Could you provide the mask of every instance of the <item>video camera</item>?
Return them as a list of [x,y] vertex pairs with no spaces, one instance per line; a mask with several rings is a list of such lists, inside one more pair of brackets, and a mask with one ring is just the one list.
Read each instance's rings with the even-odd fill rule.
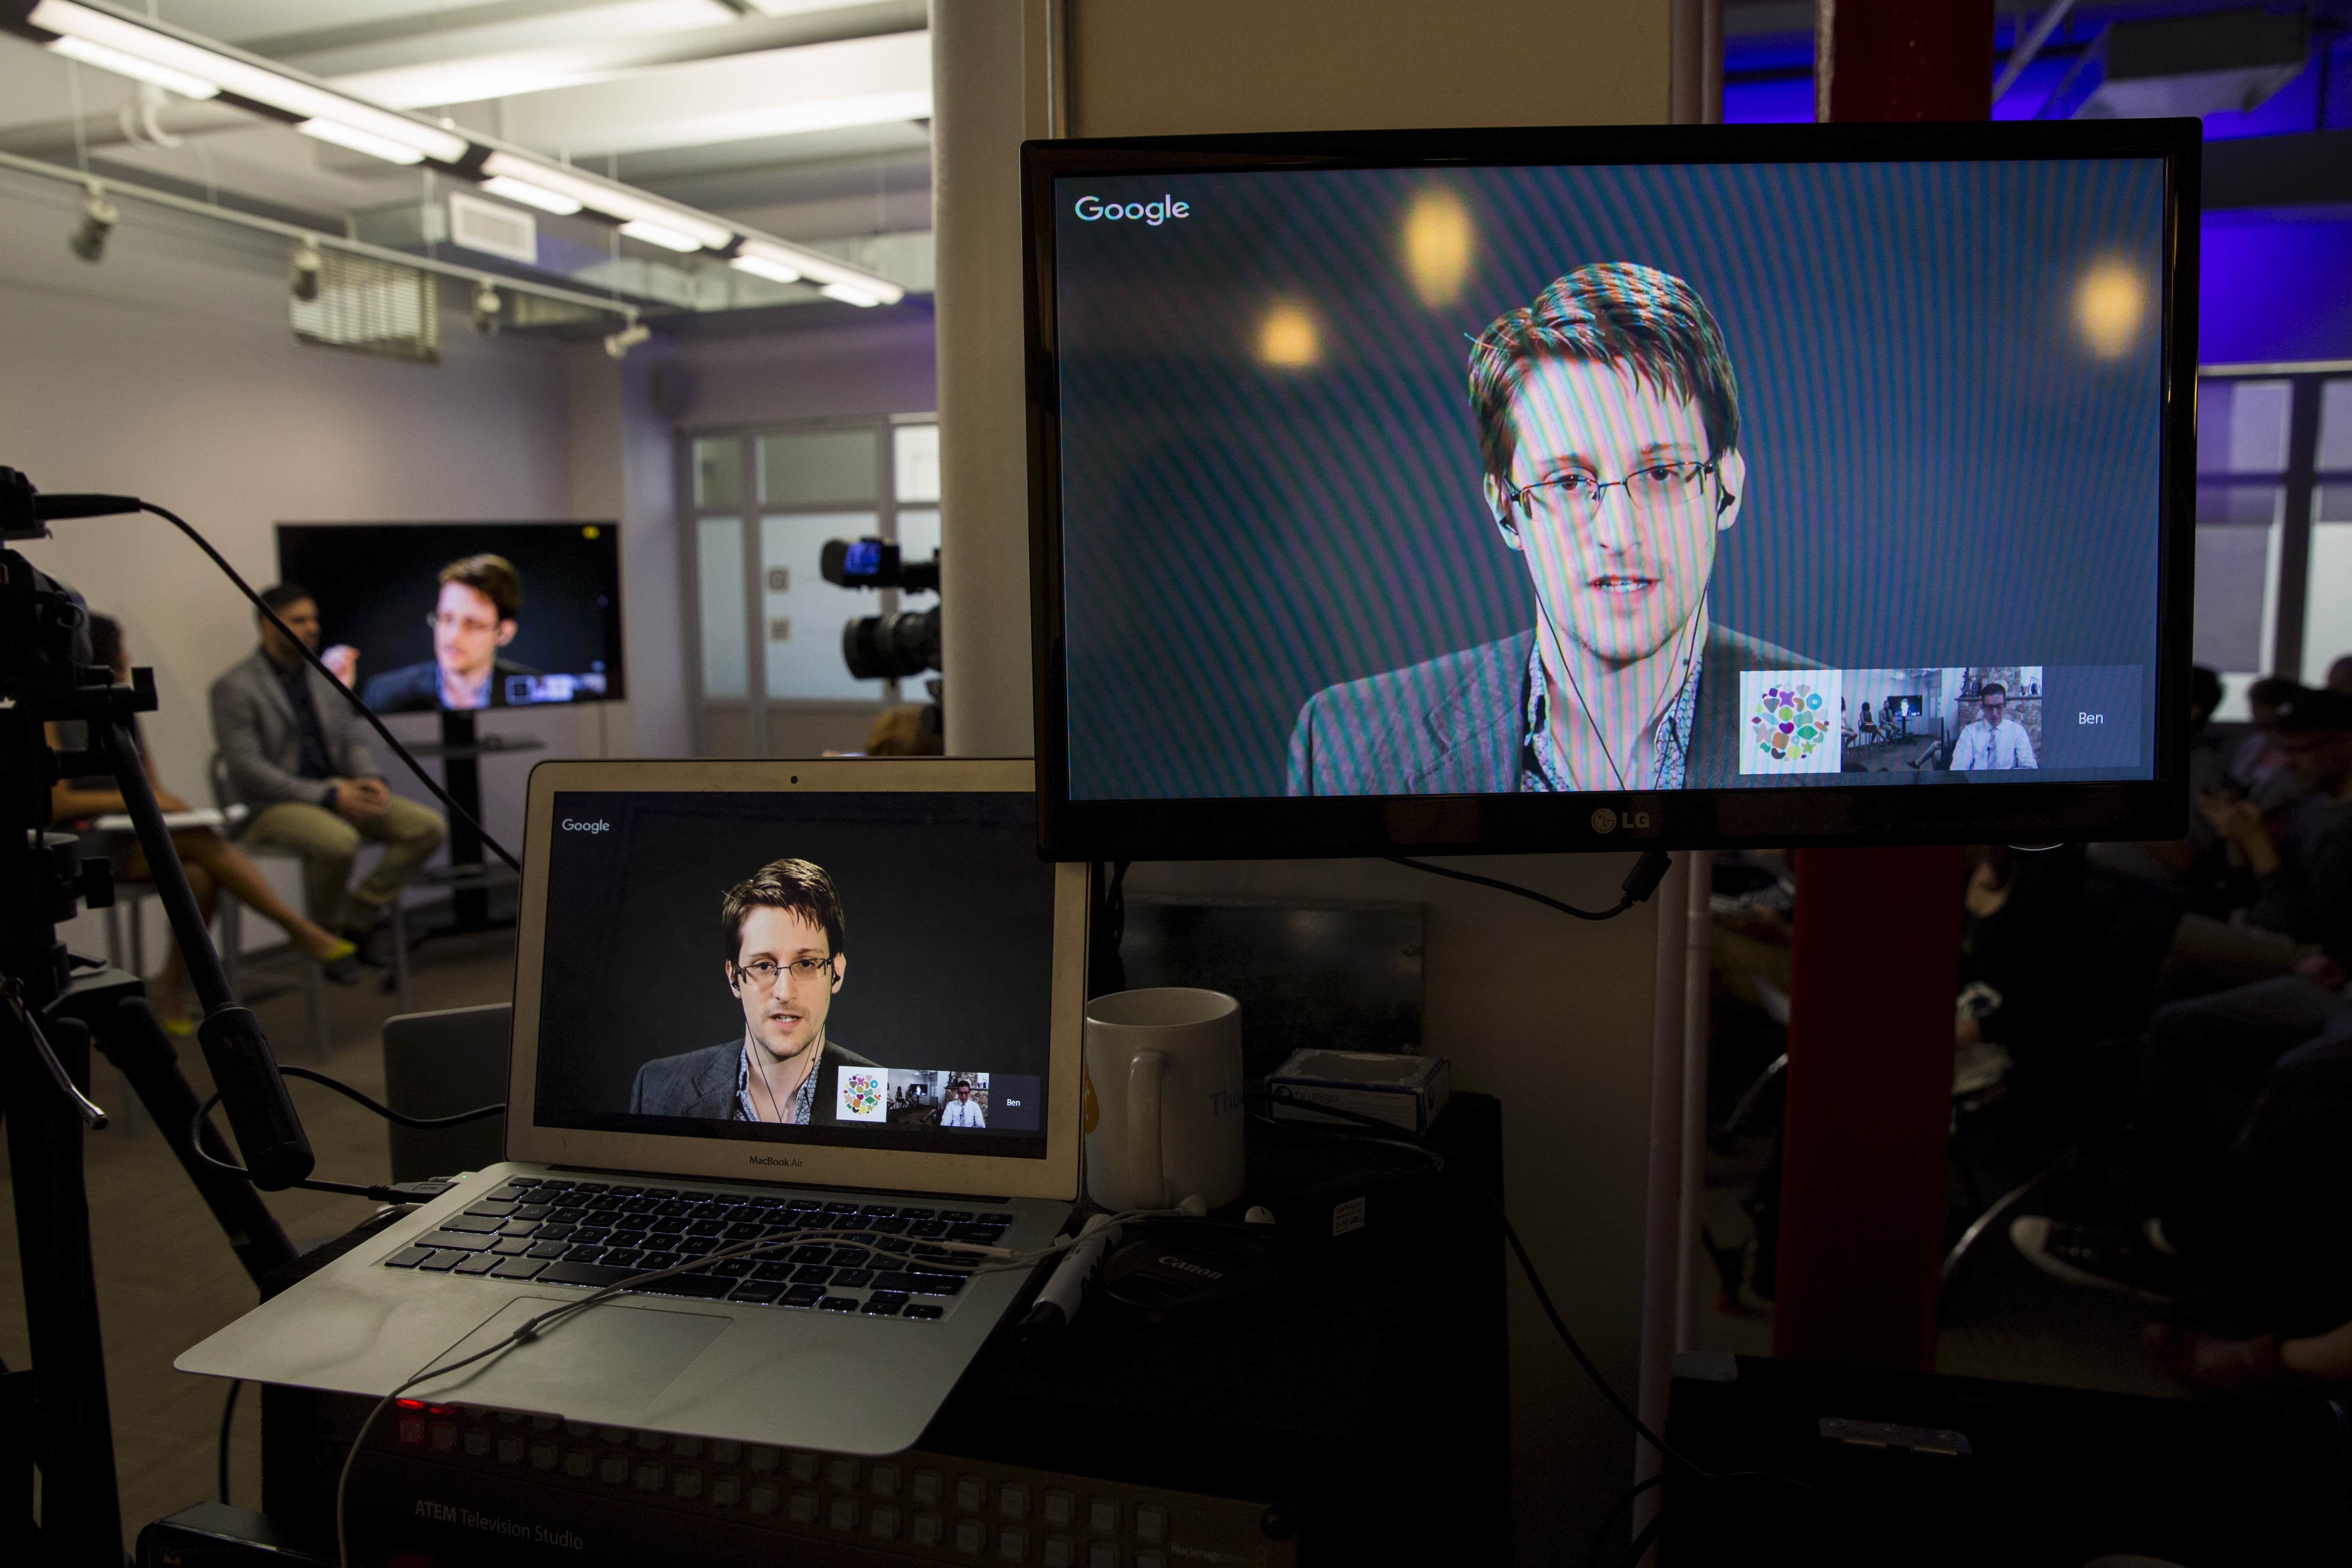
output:
[[[859,679],[899,679],[941,668],[940,607],[936,605],[920,612],[903,611],[852,619],[844,626],[842,655],[852,676]],[[896,589],[908,593],[938,593],[940,566],[936,553],[929,561],[903,562],[898,544],[870,537],[826,542],[823,548],[820,569],[825,581],[853,589]]]

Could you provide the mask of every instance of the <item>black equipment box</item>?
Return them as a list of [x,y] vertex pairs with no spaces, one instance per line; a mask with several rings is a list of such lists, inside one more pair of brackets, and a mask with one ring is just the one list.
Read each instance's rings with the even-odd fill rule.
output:
[[[1436,1180],[1408,1181],[1376,1168],[1383,1157],[1406,1171],[1427,1162],[1409,1150],[1251,1126],[1250,1202],[1313,1185],[1335,1166],[1367,1173],[1380,1215],[1357,1236],[1283,1253],[1278,1279],[1265,1294],[1199,1321],[1154,1327],[1097,1299],[1058,1340],[1029,1351],[1014,1333],[1025,1296],[912,1451],[881,1458],[757,1447],[466,1407],[398,1405],[379,1420],[353,1472],[348,1504],[353,1564],[641,1564],[677,1559],[702,1568],[989,1561],[1066,1568],[1266,1568],[1396,1560],[1504,1562],[1509,1550],[1507,1338],[1501,1227],[1472,1181],[1500,1188],[1500,1104],[1491,1097],[1458,1094],[1432,1131],[1449,1164]],[[265,1388],[265,1505],[270,1520],[331,1561],[335,1479],[371,1399]]]
[[2109,1558],[2186,1564],[2322,1564],[2352,1561],[2344,1413],[2313,1394],[2253,1406],[1708,1354],[1677,1356],[1666,1437],[1696,1464],[1727,1478],[1709,1485],[1670,1471],[1664,1489],[1661,1560],[1671,1568],[1693,1565],[1901,1563],[1908,1568],[2076,1568]]

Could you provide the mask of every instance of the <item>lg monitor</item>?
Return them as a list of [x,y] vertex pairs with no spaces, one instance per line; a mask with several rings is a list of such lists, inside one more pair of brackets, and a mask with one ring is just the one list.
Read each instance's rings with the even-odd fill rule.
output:
[[1041,837],[1056,858],[1111,858],[2167,837],[2182,829],[2193,476],[2197,122],[2123,121],[2020,125],[1573,129],[1029,143],[1024,153]]
[[380,712],[430,711],[451,713],[497,708],[618,700],[624,693],[617,526],[598,522],[280,523],[277,530],[279,578],[310,591],[319,609],[322,648],[370,707]]

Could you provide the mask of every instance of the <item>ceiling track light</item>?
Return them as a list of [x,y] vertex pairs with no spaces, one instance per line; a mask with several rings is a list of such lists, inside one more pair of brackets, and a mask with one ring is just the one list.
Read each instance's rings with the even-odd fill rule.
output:
[[472,328],[478,334],[487,337],[496,336],[500,329],[503,300],[492,281],[487,277],[480,280],[472,300]]
[[625,358],[630,349],[646,341],[651,335],[650,328],[634,320],[623,330],[604,338],[604,344],[606,353],[616,361]]
[[304,129],[315,121],[374,140],[365,146],[348,140],[343,144],[381,156],[378,147],[396,145],[411,155],[392,161],[414,163],[427,158],[456,166],[472,152],[472,143],[454,132],[345,94],[320,82],[180,33],[157,23],[79,0],[39,0],[24,18],[31,26],[59,37],[50,47],[70,57],[196,97],[230,96],[291,119]]
[[[397,164],[433,163],[478,183],[488,194],[562,216],[586,211],[614,223],[629,237],[683,254],[707,249],[749,274],[777,282],[805,282],[834,300],[861,307],[897,303],[907,290],[879,274],[724,223],[710,215],[625,184],[459,132],[453,123],[399,112],[317,79],[103,0],[35,0],[27,10],[17,1],[22,22],[9,23],[60,55],[190,99],[215,99],[288,122],[303,134]],[[138,125],[157,146],[170,144],[150,110]],[[741,0],[746,3],[791,7],[795,0]],[[105,243],[102,226],[89,241],[94,251]]]
[[289,258],[289,291],[296,300],[307,303],[319,299],[324,258],[315,241],[307,236],[298,243]]
[[119,211],[105,196],[100,185],[93,181],[88,184],[81,221],[68,241],[70,250],[83,261],[95,264],[101,260],[108,237],[119,220]]

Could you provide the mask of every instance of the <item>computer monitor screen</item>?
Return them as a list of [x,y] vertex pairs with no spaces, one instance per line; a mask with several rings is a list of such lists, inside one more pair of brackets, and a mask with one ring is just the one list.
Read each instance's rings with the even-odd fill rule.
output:
[[536,1123],[541,1127],[1044,1159],[1055,943],[1055,868],[1036,858],[1034,799],[1021,794],[679,793],[558,793],[553,796],[537,1034]]
[[2193,367],[2194,121],[2005,127],[1769,127],[1034,143],[1026,150],[1032,273],[1032,500],[1039,556],[1039,776],[1048,849],[1066,858],[1396,850],[2156,836],[2179,821]]
[[310,591],[318,605],[321,649],[351,649],[349,682],[377,712],[438,711],[619,700],[624,694],[617,526],[610,521],[583,522],[280,523],[277,530],[279,578]]

